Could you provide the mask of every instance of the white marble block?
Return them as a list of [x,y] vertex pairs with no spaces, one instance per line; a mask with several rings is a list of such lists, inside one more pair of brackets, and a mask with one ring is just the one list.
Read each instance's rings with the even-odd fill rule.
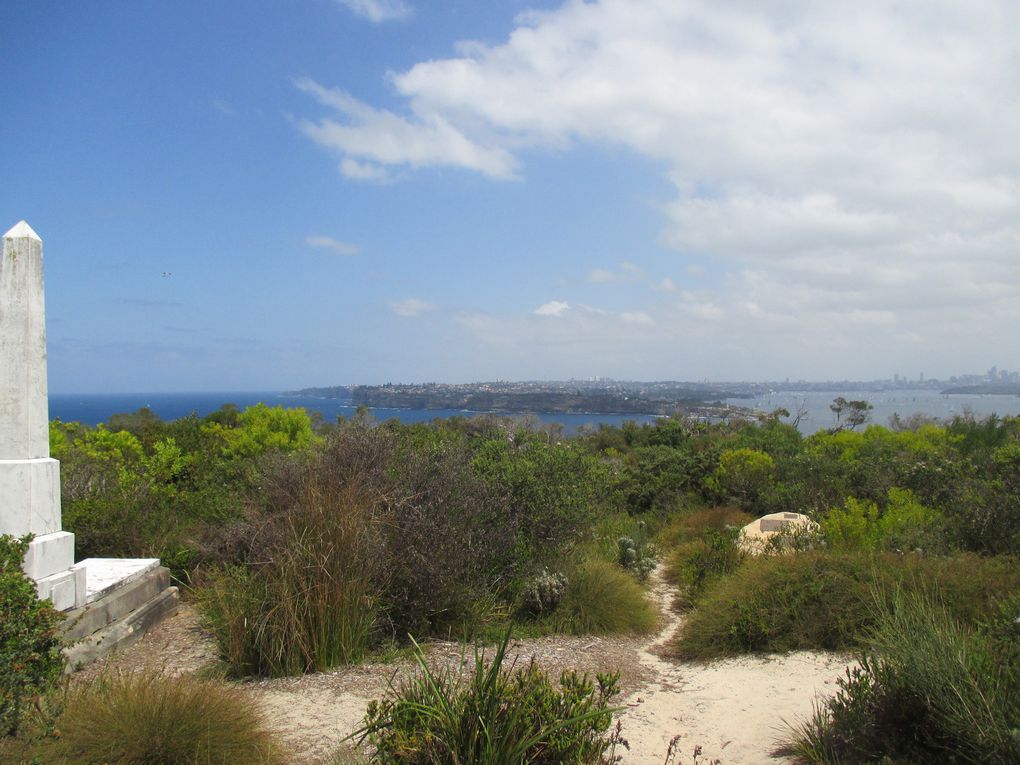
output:
[[32,540],[25,555],[22,567],[26,575],[37,581],[70,568],[74,563],[74,533],[61,531],[37,537]]
[[0,532],[20,537],[30,533],[40,536],[61,531],[59,461],[49,458],[34,459],[0,459]]
[[36,582],[37,593],[41,599],[49,598],[53,603],[54,608],[61,611],[79,607],[85,604],[86,581],[84,569],[71,568],[43,578]]

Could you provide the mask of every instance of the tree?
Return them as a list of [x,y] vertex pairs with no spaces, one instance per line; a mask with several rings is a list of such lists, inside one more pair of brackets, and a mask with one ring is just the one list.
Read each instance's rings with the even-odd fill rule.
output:
[[836,418],[836,425],[829,432],[837,432],[843,430],[853,430],[858,426],[868,421],[873,406],[865,400],[848,400],[840,395],[834,399],[830,407]]

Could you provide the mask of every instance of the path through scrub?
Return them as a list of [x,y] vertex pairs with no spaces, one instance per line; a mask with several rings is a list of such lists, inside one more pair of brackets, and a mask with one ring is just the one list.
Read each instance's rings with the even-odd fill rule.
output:
[[788,729],[784,722],[796,722],[809,717],[815,697],[832,695],[837,677],[843,673],[847,658],[824,652],[804,651],[774,656],[733,658],[705,663],[680,662],[663,657],[663,650],[682,627],[683,618],[670,607],[676,592],[656,570],[651,577],[651,595],[662,613],[663,627],[655,637],[638,648],[637,658],[652,679],[625,699],[626,710],[621,714],[624,736],[631,748],[622,754],[625,765],[662,765],[673,736],[680,735],[679,764],[693,762],[694,748],[700,745],[705,763],[717,759],[726,765],[790,762],[787,758],[771,756]]
[[[524,665],[532,658],[554,677],[567,668],[590,673],[620,670],[624,710],[620,717],[630,750],[618,749],[624,765],[662,765],[671,739],[680,734],[679,765],[689,765],[695,745],[703,746],[704,763],[717,758],[725,765],[785,762],[770,755],[785,729],[783,721],[804,720],[810,713],[815,695],[834,693],[836,678],[842,674],[846,658],[819,652],[801,652],[775,657],[744,657],[701,664],[681,663],[663,656],[663,648],[682,626],[682,619],[669,607],[675,591],[656,570],[651,577],[650,594],[662,613],[662,629],[653,637],[551,637],[513,641],[508,654]],[[239,687],[261,706],[267,719],[296,757],[293,762],[309,765],[321,764],[345,737],[360,727],[368,701],[382,697],[392,677],[415,669],[410,659],[388,664],[368,663],[316,675],[239,683]],[[215,660],[216,652],[210,636],[199,625],[196,613],[186,604],[177,615],[157,626],[148,636],[112,661],[112,666],[128,670],[143,666],[161,666],[172,672],[194,672]],[[464,649],[458,643],[433,642],[426,645],[429,661],[437,666],[461,661]],[[92,667],[79,674],[82,680],[95,675],[101,668]]]

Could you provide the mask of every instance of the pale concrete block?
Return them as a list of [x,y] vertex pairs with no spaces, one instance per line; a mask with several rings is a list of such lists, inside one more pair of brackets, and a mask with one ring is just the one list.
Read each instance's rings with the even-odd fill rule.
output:
[[74,563],[74,533],[61,531],[34,538],[26,551],[22,567],[26,575],[35,580],[39,580],[56,573],[70,569]]
[[30,533],[40,536],[61,531],[59,462],[49,458],[35,459],[0,459],[0,532],[17,537]]
[[30,532],[39,536],[59,531],[61,527],[59,462],[49,458],[42,459],[0,460],[0,532],[20,536]]
[[26,222],[21,221],[4,234],[2,257],[0,261],[0,424],[0,459],[35,459],[49,457],[45,316],[42,241]]
[[79,577],[74,570],[67,570],[36,581],[37,592],[41,599],[49,598],[53,603],[54,608],[58,610],[67,610],[75,608],[77,584]]
[[786,530],[790,526],[790,522],[786,520],[772,519],[763,518],[760,522],[760,532],[778,532]]

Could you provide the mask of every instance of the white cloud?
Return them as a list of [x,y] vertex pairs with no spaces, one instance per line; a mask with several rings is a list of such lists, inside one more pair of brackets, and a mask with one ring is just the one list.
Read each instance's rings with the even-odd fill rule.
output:
[[[624,148],[658,163],[674,188],[672,200],[662,206],[662,243],[711,266],[710,290],[647,312],[661,332],[671,322],[702,334],[712,326],[717,349],[745,350],[748,361],[772,355],[773,367],[813,352],[805,374],[817,377],[836,367],[847,371],[862,360],[898,369],[895,359],[927,352],[968,359],[983,351],[992,358],[1013,341],[1009,329],[1020,311],[1020,105],[1015,30],[1020,27],[1020,4],[1007,0],[967,4],[936,0],[864,0],[852,6],[796,0],[780,3],[720,3],[715,0],[598,0],[522,15],[505,43],[462,43],[456,57],[425,61],[391,77],[407,113],[379,110],[307,80],[298,85],[340,116],[299,123],[308,136],[353,161],[381,167],[457,166],[501,180],[522,174],[516,157],[528,149],[586,144]],[[609,283],[623,273],[597,268],[588,280]],[[658,288],[675,292],[676,284],[661,281]]]
[[412,12],[411,6],[401,0],[336,0],[341,4],[346,7],[357,16],[364,18],[374,23],[379,23],[394,20],[402,20],[408,18]]
[[350,158],[344,158],[341,163],[340,168],[343,175],[352,180],[382,183],[391,180],[390,175],[383,166],[367,162],[359,162]]
[[360,251],[360,247],[357,245],[341,241],[329,236],[323,235],[310,235],[305,238],[306,245],[315,248],[327,249],[341,255],[357,255]]
[[554,300],[546,303],[535,309],[534,314],[540,316],[561,316],[571,308],[567,302]]
[[340,154],[344,159],[341,169],[347,175],[363,180],[374,166],[373,174],[386,165],[420,167],[451,165],[477,171],[494,178],[507,179],[515,177],[516,161],[507,149],[496,146],[485,146],[470,139],[448,119],[438,114],[418,115],[406,118],[389,111],[376,109],[337,89],[327,89],[307,77],[294,82],[299,89],[314,96],[322,105],[331,109],[340,117],[340,121],[327,117],[314,121],[303,119],[296,120],[299,129],[317,143]]
[[407,317],[416,317],[423,313],[434,311],[438,308],[436,305],[420,299],[411,297],[403,300],[389,302],[389,306],[393,312],[400,316]]
[[618,271],[614,271],[600,268],[590,271],[587,278],[592,283],[604,284],[638,280],[643,277],[643,273],[637,265],[628,261],[621,263]]

